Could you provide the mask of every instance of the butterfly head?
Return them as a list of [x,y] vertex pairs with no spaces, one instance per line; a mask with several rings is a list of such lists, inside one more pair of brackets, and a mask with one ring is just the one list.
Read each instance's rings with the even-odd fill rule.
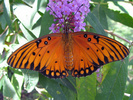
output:
[[50,0],[49,5],[48,3],[47,11],[51,10],[50,11],[50,14],[54,16],[55,17],[54,21],[58,22],[53,24],[52,25],[49,29],[53,31],[55,33],[63,32],[64,33],[74,32],[81,31],[81,29],[83,30],[86,28],[84,28],[86,24],[84,22],[85,15],[87,15],[88,14],[90,10],[89,7],[90,7],[89,2],[88,0],[84,0],[84,1],[82,0],[82,4],[80,0],[71,0],[73,1],[67,0],[66,1],[62,0],[56,1]]

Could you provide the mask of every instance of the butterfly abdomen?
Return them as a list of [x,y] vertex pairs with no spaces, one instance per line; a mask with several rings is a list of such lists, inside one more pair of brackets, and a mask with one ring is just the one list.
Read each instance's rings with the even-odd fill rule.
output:
[[70,70],[73,68],[73,56],[72,52],[65,52],[65,59],[66,67],[69,71]]
[[63,35],[64,49],[64,54],[66,69],[68,70],[72,70],[73,68],[73,57],[72,46],[73,42],[72,39],[71,34],[65,34]]

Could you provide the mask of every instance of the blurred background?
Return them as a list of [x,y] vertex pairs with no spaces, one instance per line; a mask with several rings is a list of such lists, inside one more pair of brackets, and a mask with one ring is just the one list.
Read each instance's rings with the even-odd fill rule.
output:
[[46,9],[49,0],[0,0],[0,100],[4,99],[5,100],[16,100],[14,99],[21,100],[19,99],[26,100],[63,100],[107,100],[133,100],[133,51],[132,49],[133,45],[132,40],[133,42],[133,0],[90,0],[90,8],[91,12],[87,15],[85,20],[86,24],[86,31],[94,32],[96,33],[105,35],[117,40],[125,45],[130,49],[130,53],[128,57],[122,62],[122,61],[105,65],[102,69],[91,75],[86,77],[80,78],[76,78],[70,77],[63,79],[50,79],[41,75],[37,72],[33,71],[16,69],[11,67],[7,65],[7,59],[12,52],[25,43],[39,37],[53,32],[48,28],[54,23],[54,17],[47,12]]

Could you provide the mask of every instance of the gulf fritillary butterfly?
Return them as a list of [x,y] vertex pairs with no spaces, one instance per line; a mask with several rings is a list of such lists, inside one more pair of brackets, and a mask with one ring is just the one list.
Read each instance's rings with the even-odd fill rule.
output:
[[101,66],[105,64],[123,59],[129,54],[129,52],[128,48],[119,42],[115,40],[105,36],[96,34],[95,33],[85,32],[79,32],[67,33],[67,31],[64,35],[64,33],[52,33],[36,39],[28,43],[27,43],[18,49],[8,58],[7,63],[14,68],[27,69],[38,71],[44,75],[50,78],[63,78],[68,76],[70,74],[67,72],[71,71],[71,75],[75,77],[77,77],[86,76],[91,74],[95,71]]
[[[76,12],[72,11],[77,8],[80,3],[81,2],[76,1],[75,2],[71,1],[71,2],[66,1],[64,4],[64,1],[59,2],[57,1],[55,2],[51,1],[48,5],[49,9],[53,12],[51,14],[55,15],[59,20],[59,18],[55,11],[63,17],[59,22],[60,26],[64,28],[64,32],[62,33],[52,33],[36,39],[24,45],[18,49],[8,58],[7,63],[14,68],[27,69],[38,71],[44,75],[50,78],[63,78],[68,76],[70,74],[67,72],[71,71],[71,75],[75,77],[77,77],[86,76],[91,74],[95,71],[101,66],[110,62],[117,61],[123,59],[129,54],[129,49],[128,51],[127,47],[115,40],[102,35],[94,34],[96,33],[84,32],[72,32],[70,33],[69,29],[73,29],[74,26],[75,28],[75,23],[73,22],[77,21],[76,23],[79,29],[79,24],[77,23],[83,23],[83,19],[86,12],[86,15],[89,11],[89,2],[87,1],[82,2],[84,4],[81,4]],[[59,9],[57,9],[53,11],[51,7],[56,7],[59,6]],[[75,8],[68,11],[67,10],[67,9],[72,7]],[[66,15],[62,15],[65,11]],[[62,7],[67,7],[62,9],[61,10]],[[75,3],[77,6],[74,7]],[[80,10],[81,6],[82,8],[80,12]],[[74,17],[76,16],[76,13],[78,17]],[[65,4],[65,6],[61,5]]]

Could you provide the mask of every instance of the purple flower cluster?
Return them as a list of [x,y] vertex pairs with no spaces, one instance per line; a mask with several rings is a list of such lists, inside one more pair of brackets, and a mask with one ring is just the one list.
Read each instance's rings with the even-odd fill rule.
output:
[[46,9],[48,12],[50,9],[50,14],[54,16],[55,16],[55,20],[53,21],[58,21],[58,23],[54,24],[53,23],[49,29],[56,33],[62,31],[66,26],[66,24],[69,29],[69,32],[72,32],[81,31],[82,28],[83,30],[86,28],[84,28],[86,24],[84,23],[85,15],[87,15],[87,12],[88,14],[90,10],[89,8],[90,6],[89,1],[91,0],[49,0],[48,7]]

